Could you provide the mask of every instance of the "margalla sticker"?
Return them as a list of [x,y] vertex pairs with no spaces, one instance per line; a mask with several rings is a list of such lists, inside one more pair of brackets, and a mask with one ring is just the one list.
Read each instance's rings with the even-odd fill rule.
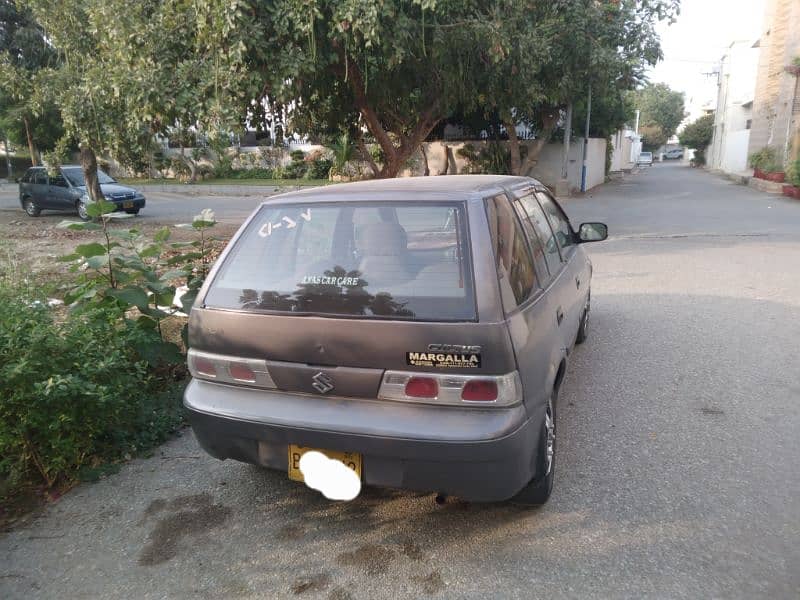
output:
[[427,352],[406,352],[406,358],[408,366],[442,368],[481,368],[481,346],[452,346],[436,344],[430,344]]

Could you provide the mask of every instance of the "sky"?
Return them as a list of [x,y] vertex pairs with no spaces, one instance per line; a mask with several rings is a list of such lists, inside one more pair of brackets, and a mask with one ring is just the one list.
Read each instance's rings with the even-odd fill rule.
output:
[[757,40],[760,34],[766,0],[681,0],[681,13],[674,25],[662,24],[659,29],[665,59],[650,71],[650,81],[654,83],[664,82],[674,89],[685,93],[687,109],[695,117],[704,104],[716,104],[716,77],[703,74],[710,73],[732,42],[740,40]]

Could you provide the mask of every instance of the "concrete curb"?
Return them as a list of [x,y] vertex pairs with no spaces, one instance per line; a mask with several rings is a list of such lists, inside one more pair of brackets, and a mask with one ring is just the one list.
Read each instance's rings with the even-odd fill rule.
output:
[[149,192],[173,193],[188,196],[205,196],[214,195],[247,197],[248,196],[271,196],[279,193],[299,190],[314,186],[272,186],[250,185],[232,185],[226,184],[222,185],[206,184],[153,184],[137,185],[135,183],[130,186],[142,191],[145,195]]

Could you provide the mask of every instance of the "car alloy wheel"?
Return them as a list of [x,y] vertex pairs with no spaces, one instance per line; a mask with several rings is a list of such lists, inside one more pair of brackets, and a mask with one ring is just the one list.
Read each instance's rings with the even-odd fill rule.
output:
[[40,210],[32,199],[29,198],[24,201],[24,209],[27,214],[32,217],[36,217],[40,214]]
[[77,209],[78,215],[81,219],[85,221],[89,221],[90,217],[88,213],[88,205],[85,199],[81,199],[77,204]]
[[555,448],[555,425],[552,396],[548,401],[545,417],[545,430],[546,434],[545,453],[545,477],[550,475],[553,467]]

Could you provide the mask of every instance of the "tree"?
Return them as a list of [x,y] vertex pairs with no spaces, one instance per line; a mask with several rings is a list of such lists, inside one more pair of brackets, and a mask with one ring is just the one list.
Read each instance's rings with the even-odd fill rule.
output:
[[38,86],[38,71],[57,63],[58,56],[45,37],[43,30],[30,11],[12,0],[0,0],[0,127],[13,142],[22,145],[27,144],[32,164],[36,166],[39,150],[52,150],[63,134],[60,114],[55,105],[48,99],[46,91]]
[[686,126],[680,134],[679,139],[682,145],[695,150],[695,157],[694,159],[697,164],[705,164],[705,150],[710,144],[712,140],[714,128],[714,114],[712,113],[701,117]]
[[644,148],[650,150],[656,150],[665,144],[675,133],[678,127],[685,117],[685,109],[684,94],[673,90],[668,85],[661,83],[649,84],[633,93],[633,101],[635,108],[640,110],[640,131]]
[[165,131],[177,124],[200,127],[204,123],[222,129],[234,113],[243,114],[244,96],[239,85],[243,80],[239,62],[243,56],[244,44],[239,36],[247,35],[248,26],[240,3],[223,3],[213,0],[165,0],[161,2],[124,2],[120,0],[27,0],[34,14],[47,30],[48,38],[63,59],[59,67],[46,70],[49,86],[63,117],[66,134],[79,142],[83,169],[89,195],[95,202],[104,199],[97,178],[97,154],[123,155],[135,148],[139,154],[148,152],[153,133]]
[[599,89],[630,89],[639,82],[646,66],[661,57],[654,26],[657,21],[674,16],[678,0],[595,1],[565,0],[557,2],[500,0],[488,1],[425,0],[374,2],[362,0],[318,0],[310,2],[251,0],[252,20],[262,25],[247,41],[250,71],[261,74],[262,87],[251,91],[258,98],[268,95],[286,103],[295,102],[294,124],[312,129],[350,131],[359,143],[361,128],[366,128],[380,146],[384,158],[382,166],[372,164],[373,172],[382,177],[394,176],[438,123],[454,113],[496,115],[504,122],[511,141],[514,171],[524,171],[513,125],[520,122],[532,123],[539,134],[527,161],[531,162],[559,122],[563,105],[586,92],[587,82],[595,80]]
[[[502,22],[508,46],[503,59],[487,73],[491,108],[500,114],[509,137],[511,153],[511,171],[516,174],[527,174],[562,118],[564,107],[572,103],[585,114],[585,100],[591,86],[594,104],[598,109],[598,126],[593,131],[614,129],[624,122],[628,109],[620,92],[633,88],[643,80],[647,66],[655,64],[662,54],[655,26],[659,21],[673,18],[679,9],[677,0],[648,0],[632,2],[574,0],[551,3],[511,3],[502,10]],[[514,124],[527,123],[536,133],[536,140],[523,160]]]

